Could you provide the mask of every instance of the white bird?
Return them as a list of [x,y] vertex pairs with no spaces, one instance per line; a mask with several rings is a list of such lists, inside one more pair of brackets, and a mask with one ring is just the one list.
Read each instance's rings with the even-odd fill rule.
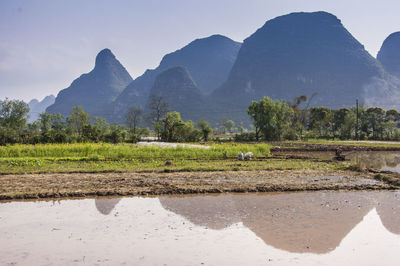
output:
[[238,156],[238,160],[241,161],[245,160],[244,159],[244,156],[242,152],[239,152]]
[[246,161],[251,160],[251,159],[253,155],[253,153],[251,152],[247,152],[244,156],[244,158]]

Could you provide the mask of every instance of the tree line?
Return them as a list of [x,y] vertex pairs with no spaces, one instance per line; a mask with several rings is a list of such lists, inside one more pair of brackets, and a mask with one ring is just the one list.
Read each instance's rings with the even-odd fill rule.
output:
[[[208,121],[203,119],[195,123],[191,121],[183,121],[179,112],[169,110],[168,104],[162,95],[151,95],[145,111],[142,107],[131,106],[125,116],[125,125],[107,122],[102,118],[93,118],[79,106],[73,107],[69,115],[65,118],[60,114],[41,113],[37,121],[27,123],[29,108],[23,101],[6,99],[0,103],[0,144],[27,143],[33,144],[38,143],[104,142],[116,143],[123,142],[136,142],[142,137],[152,135],[163,141],[174,142],[186,142],[209,141],[212,135],[233,136],[236,141],[254,141],[297,140],[307,138],[378,140],[400,140],[400,114],[396,109],[386,110],[379,107],[372,107],[366,108],[362,106],[334,110],[326,107],[300,107],[308,101],[306,96],[299,96],[291,103],[265,97],[259,101],[253,101],[248,107],[247,112],[251,118],[252,124],[249,129],[245,129],[242,122],[235,128],[235,122],[224,117],[213,129]],[[144,126],[152,126],[152,130]]]
[[400,114],[396,109],[385,110],[379,107],[374,107],[354,106],[350,108],[341,108],[336,110],[325,107],[300,108],[300,105],[308,99],[304,96],[300,96],[295,99],[293,103],[290,103],[265,97],[259,101],[253,101],[248,108],[247,111],[252,120],[254,127],[254,131],[238,137],[257,140],[296,140],[304,138],[318,138],[331,139],[354,140],[400,140]]
[[184,122],[178,112],[171,112],[163,96],[159,95],[151,95],[146,114],[142,108],[135,106],[131,106],[125,116],[125,125],[114,123],[108,123],[104,118],[98,118],[92,119],[88,113],[83,110],[80,106],[73,107],[69,115],[65,117],[60,114],[43,113],[39,115],[39,119],[31,123],[27,123],[29,107],[25,102],[17,100],[10,100],[6,99],[0,102],[0,145],[19,143],[35,144],[38,143],[61,143],[84,142],[108,142],[112,143],[129,142],[135,142],[144,136],[148,136],[152,133],[149,128],[143,126],[150,124],[154,130],[154,134],[163,141],[176,142],[194,142],[202,140],[207,141],[212,131],[210,124],[203,119],[195,124],[191,121]]

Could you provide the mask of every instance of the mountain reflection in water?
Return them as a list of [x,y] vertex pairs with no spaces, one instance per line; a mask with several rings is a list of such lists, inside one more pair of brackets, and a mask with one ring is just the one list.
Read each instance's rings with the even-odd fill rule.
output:
[[[306,252],[320,254],[327,253],[335,249],[352,229],[363,220],[364,216],[375,207],[382,223],[387,230],[395,234],[400,234],[400,193],[370,192],[311,192],[307,193],[272,193],[225,195],[191,196],[176,197],[172,196],[158,198],[163,208],[174,213],[182,216],[193,224],[216,230],[221,230],[237,223],[241,223],[252,231],[268,245],[294,253],[302,253]],[[96,208],[103,214],[109,214],[120,199],[96,199]]]

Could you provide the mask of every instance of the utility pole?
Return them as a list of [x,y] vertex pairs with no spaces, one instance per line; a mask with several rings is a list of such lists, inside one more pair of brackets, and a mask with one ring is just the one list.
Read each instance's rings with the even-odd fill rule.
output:
[[358,103],[358,99],[356,99],[356,140],[359,140],[358,129],[360,128],[358,127],[359,121],[358,123],[359,119],[359,112]]

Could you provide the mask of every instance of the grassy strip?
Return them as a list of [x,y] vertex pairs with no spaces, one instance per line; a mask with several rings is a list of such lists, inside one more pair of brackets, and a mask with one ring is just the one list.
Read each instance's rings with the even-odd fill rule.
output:
[[80,172],[87,172],[92,173],[99,172],[129,172],[134,171],[138,172],[143,171],[170,172],[177,171],[224,171],[229,170],[236,171],[259,170],[282,169],[324,169],[331,170],[348,168],[344,164],[338,163],[331,163],[308,160],[297,160],[281,159],[253,161],[246,161],[240,162],[236,160],[229,159],[221,160],[193,160],[177,159],[170,161],[173,165],[166,165],[166,161],[157,159],[144,161],[138,160],[100,161],[86,161],[82,160],[74,161],[70,160],[66,161],[58,160],[22,160],[18,162],[2,160],[0,162],[0,173],[5,174],[42,173],[57,173]]
[[33,158],[59,158],[75,160],[82,158],[85,160],[91,160],[95,161],[102,160],[154,159],[173,159],[177,158],[194,159],[224,159],[232,157],[236,157],[239,152],[253,152],[254,156],[261,157],[268,156],[271,146],[267,144],[238,144],[234,143],[226,144],[210,144],[211,149],[176,147],[162,148],[150,146],[143,147],[139,147],[133,144],[120,144],[116,145],[103,143],[79,143],[77,144],[53,144],[23,145],[19,144],[0,147],[0,158],[22,158],[26,159]]

